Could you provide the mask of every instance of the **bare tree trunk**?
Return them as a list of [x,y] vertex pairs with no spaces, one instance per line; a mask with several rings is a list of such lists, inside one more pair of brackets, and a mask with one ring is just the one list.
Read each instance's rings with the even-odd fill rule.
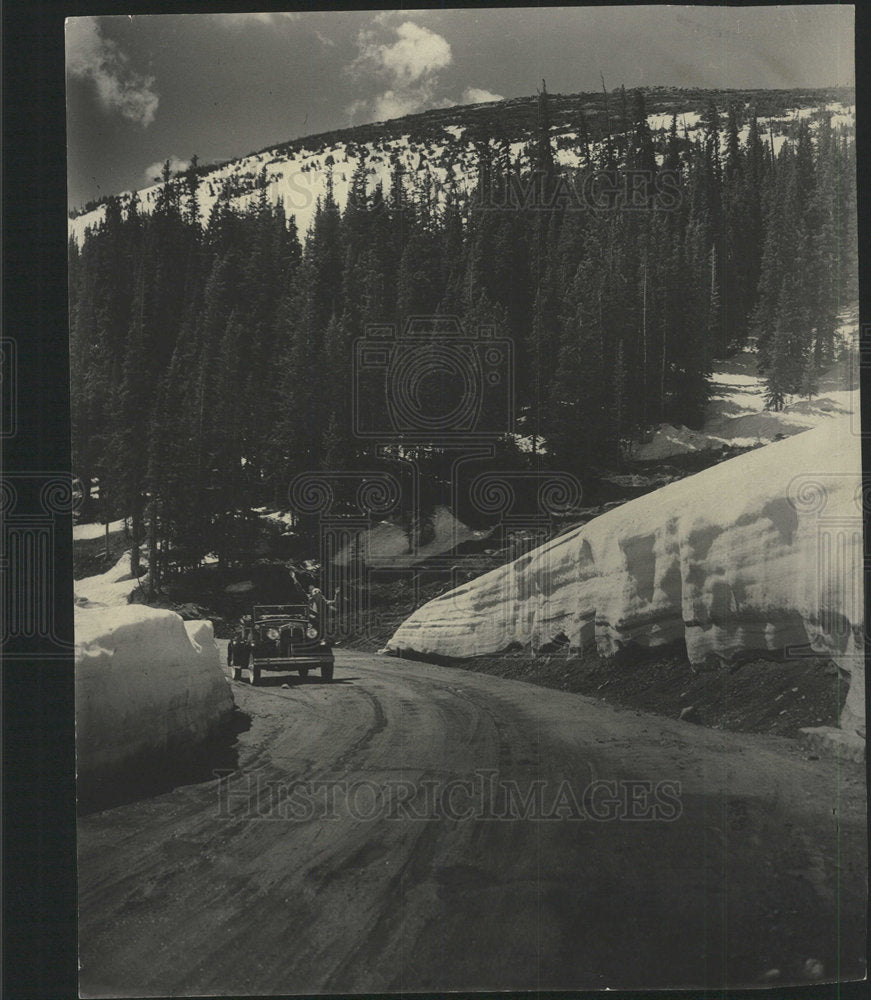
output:
[[666,367],[667,328],[667,317],[666,323],[663,327],[663,333],[662,352],[660,372],[660,423],[664,418],[665,387]]
[[643,296],[642,329],[643,351],[643,390],[642,413],[642,424],[646,426],[647,420],[648,392],[648,352],[647,329],[647,261],[645,256],[645,260],[643,272]]
[[156,502],[153,498],[149,506],[148,535],[149,582],[148,591],[149,598],[153,598],[158,590],[160,579],[159,560],[157,542],[157,523]]
[[102,509],[102,518],[105,524],[105,537],[104,556],[107,563],[110,558],[110,549],[109,536],[110,512],[107,493],[103,479],[101,476],[100,491],[100,498]]
[[139,548],[142,537],[142,513],[141,502],[138,497],[134,503],[131,520],[131,544],[130,571],[133,576],[138,578],[140,575],[140,553]]

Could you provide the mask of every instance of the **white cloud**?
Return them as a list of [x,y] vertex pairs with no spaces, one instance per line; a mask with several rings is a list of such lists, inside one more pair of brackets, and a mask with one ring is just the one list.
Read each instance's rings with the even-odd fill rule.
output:
[[[438,73],[452,63],[451,46],[443,36],[411,21],[407,20],[390,29],[394,37],[388,42],[378,41],[373,29],[362,29],[358,36],[359,55],[349,69],[359,78],[370,72],[385,85],[385,89],[369,105],[356,100],[346,109],[351,116],[364,107],[369,107],[373,116],[379,120],[404,116],[432,105],[438,82]],[[377,15],[374,22],[384,27],[385,21]]]
[[319,41],[326,47],[335,47],[336,43],[335,41],[324,34],[320,30],[315,29],[315,34]]
[[128,57],[115,42],[102,36],[97,17],[87,16],[66,19],[66,63],[69,74],[75,78],[93,80],[102,106],[107,110],[118,110],[126,118],[147,127],[153,120],[160,100],[154,88],[155,78],[138,73],[131,68]]
[[385,73],[395,87],[404,88],[417,83],[451,64],[452,60],[451,46],[445,38],[427,28],[410,21],[406,21],[394,28],[397,38],[392,44],[378,44],[367,34],[362,34],[360,60]]
[[415,88],[417,89],[398,92],[391,90],[386,91],[377,97],[373,105],[373,113],[376,120],[385,120],[402,117],[415,112],[428,103],[432,96],[431,92],[425,88]]
[[[162,160],[157,161],[146,168],[143,172],[143,176],[149,186],[155,183],[155,179],[161,178],[166,158]],[[186,171],[190,165],[190,161],[182,159],[175,155],[168,157],[170,164],[170,168],[173,174]]]
[[369,106],[369,102],[362,99],[355,99],[345,107],[345,114],[351,119],[355,118],[360,113],[366,110]]
[[237,13],[215,14],[211,15],[220,25],[230,28],[239,28],[249,24],[257,24],[274,25],[280,23],[283,19],[290,20],[297,20],[300,14],[293,12],[265,12],[261,13]]
[[503,100],[503,95],[493,93],[485,89],[474,87],[467,87],[463,93],[460,104],[476,104]]

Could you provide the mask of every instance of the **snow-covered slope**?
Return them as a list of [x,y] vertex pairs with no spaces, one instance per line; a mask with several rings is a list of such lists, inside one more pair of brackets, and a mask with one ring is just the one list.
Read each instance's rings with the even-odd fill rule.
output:
[[[475,126],[486,120],[490,124],[500,121],[493,131],[508,142],[513,159],[520,156],[531,135],[532,120],[516,112],[528,99],[516,99],[468,108],[456,107],[362,127],[300,139],[201,170],[198,195],[201,218],[205,222],[225,186],[230,204],[244,210],[259,198],[258,179],[265,168],[267,200],[276,205],[281,200],[287,217],[294,216],[301,236],[305,234],[313,218],[317,201],[326,194],[328,173],[332,176],[334,195],[340,207],[345,206],[353,174],[361,155],[365,155],[369,191],[380,181],[388,191],[393,160],[401,164],[409,184],[430,181],[435,202],[439,202],[451,175],[461,190],[476,184]],[[572,98],[554,95],[552,137],[556,159],[562,166],[575,167],[581,162],[577,137],[576,110],[560,110],[566,102],[574,101],[578,108],[585,107],[592,119],[599,111],[600,99],[594,94],[592,107],[582,94]],[[787,138],[783,132],[790,122],[805,117],[814,128],[819,107],[789,108],[782,117],[760,117],[759,122],[761,136],[777,153]],[[105,217],[104,204],[69,220],[69,232],[80,244],[88,228],[99,225]],[[834,128],[853,129],[855,106],[835,102],[826,105]],[[698,111],[684,110],[678,112],[679,133],[694,139],[702,125]],[[147,214],[154,210],[160,186],[155,183],[138,190],[139,210]],[[656,112],[647,118],[656,139],[663,138],[671,123],[671,113]],[[120,193],[122,208],[128,205],[133,192]],[[591,154],[598,153],[601,143],[591,142]],[[749,125],[740,132],[742,141],[746,140]],[[720,145],[725,150],[725,130]]]
[[728,360],[719,361],[712,375],[712,396],[706,408],[704,425],[700,431],[665,424],[658,427],[650,438],[635,449],[631,457],[643,461],[658,460],[685,453],[719,448],[725,445],[751,447],[805,431],[847,414],[859,420],[859,344],[858,309],[852,306],[841,313],[836,343],[840,360],[820,379],[818,394],[811,399],[792,397],[782,411],[765,410],[765,385],[757,370],[757,354],[749,349]]
[[497,652],[516,642],[536,649],[563,634],[575,648],[594,645],[606,656],[631,643],[652,647],[685,637],[690,662],[702,666],[785,650],[830,655],[853,676],[842,725],[864,730],[863,600],[860,441],[844,418],[727,461],[624,505],[479,578],[424,605],[400,626],[386,647],[391,651],[466,657]]
[[[440,141],[415,142],[407,135],[364,143],[352,148],[340,141],[325,147],[315,144],[280,152],[275,150],[258,153],[215,167],[201,179],[198,195],[201,219],[205,223],[224,186],[239,192],[229,197],[229,204],[243,211],[257,201],[261,194],[256,184],[261,171],[265,168],[267,177],[266,198],[272,204],[282,203],[287,217],[294,216],[301,238],[306,233],[315,213],[317,201],[326,195],[328,173],[332,176],[334,197],[340,208],[345,206],[360,153],[365,155],[370,193],[379,182],[388,191],[394,158],[399,161],[408,176],[420,181],[428,174],[437,193],[443,190],[448,178],[448,150],[455,157],[456,165],[452,170],[461,191],[467,183],[474,184],[474,151],[470,143],[458,138],[446,128]],[[69,220],[69,232],[80,244],[87,229],[101,223],[105,215],[105,206]],[[149,215],[156,203],[160,185],[155,184],[138,191],[140,210]],[[121,194],[122,207],[128,203],[132,192]]]
[[[97,605],[108,607],[118,607],[128,605],[131,597],[140,586],[139,579],[130,574],[130,551],[126,551],[112,567],[102,574],[77,580],[74,584],[76,603],[77,607],[86,607]],[[80,527],[92,527],[89,525]]]

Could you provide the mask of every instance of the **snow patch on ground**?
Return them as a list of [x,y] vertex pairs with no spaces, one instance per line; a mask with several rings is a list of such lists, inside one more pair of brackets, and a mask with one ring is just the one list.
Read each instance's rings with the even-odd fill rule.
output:
[[[140,580],[130,573],[130,552],[128,549],[114,565],[103,574],[74,581],[74,587],[77,607],[99,606],[108,607],[119,607],[127,605],[131,597],[140,586]],[[143,584],[145,571],[143,567]]]
[[659,114],[652,114],[647,116],[647,122],[651,131],[666,130],[670,129],[672,120],[672,113],[661,113]]
[[274,522],[283,525],[287,528],[293,527],[296,523],[296,518],[293,512],[273,511],[266,508],[260,508],[255,510],[262,519]]
[[632,452],[632,458],[644,461],[663,459],[677,455],[706,450],[716,447],[718,443],[710,435],[681,426],[676,427],[669,424],[664,424],[658,427],[650,441],[640,446]]
[[[106,531],[106,525],[103,523],[80,523],[73,526],[73,540],[90,540],[104,536]],[[122,530],[124,526],[124,519],[120,519],[109,523],[109,529],[110,533]]]
[[739,456],[624,505],[422,606],[402,624],[386,646],[390,651],[461,658],[496,653],[515,643],[536,649],[562,635],[577,649],[592,645],[607,657],[629,643],[652,647],[684,638],[691,663],[703,666],[785,651],[831,656],[852,678],[841,726],[864,734],[863,577],[860,440],[848,418],[829,420],[812,431]]
[[858,368],[858,317],[852,309],[843,314],[838,334],[842,352],[840,360],[820,379],[818,395],[810,399],[794,398],[780,411],[765,410],[765,381],[757,374],[755,353],[747,351],[719,363],[712,376],[712,392],[702,429],[697,431],[665,424],[657,428],[650,440],[638,446],[631,456],[640,461],[663,459],[676,455],[728,446],[751,447],[812,429],[841,416],[852,415],[858,420],[859,410]]
[[400,525],[387,521],[383,521],[358,534],[355,540],[339,551],[334,560],[334,565],[347,565],[356,551],[368,566],[388,567],[410,566],[450,551],[459,544],[474,539],[485,538],[491,532],[472,529],[462,523],[445,507],[436,507],[433,520],[434,537],[430,541],[411,550],[407,534]]

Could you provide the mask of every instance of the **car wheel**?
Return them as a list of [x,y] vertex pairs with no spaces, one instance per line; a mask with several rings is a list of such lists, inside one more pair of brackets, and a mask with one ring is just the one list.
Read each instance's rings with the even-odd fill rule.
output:
[[250,676],[249,681],[252,686],[259,684],[260,678],[260,668],[252,658],[250,665]]
[[322,665],[320,669],[321,679],[325,682],[331,682],[333,678],[334,665],[332,662]]

